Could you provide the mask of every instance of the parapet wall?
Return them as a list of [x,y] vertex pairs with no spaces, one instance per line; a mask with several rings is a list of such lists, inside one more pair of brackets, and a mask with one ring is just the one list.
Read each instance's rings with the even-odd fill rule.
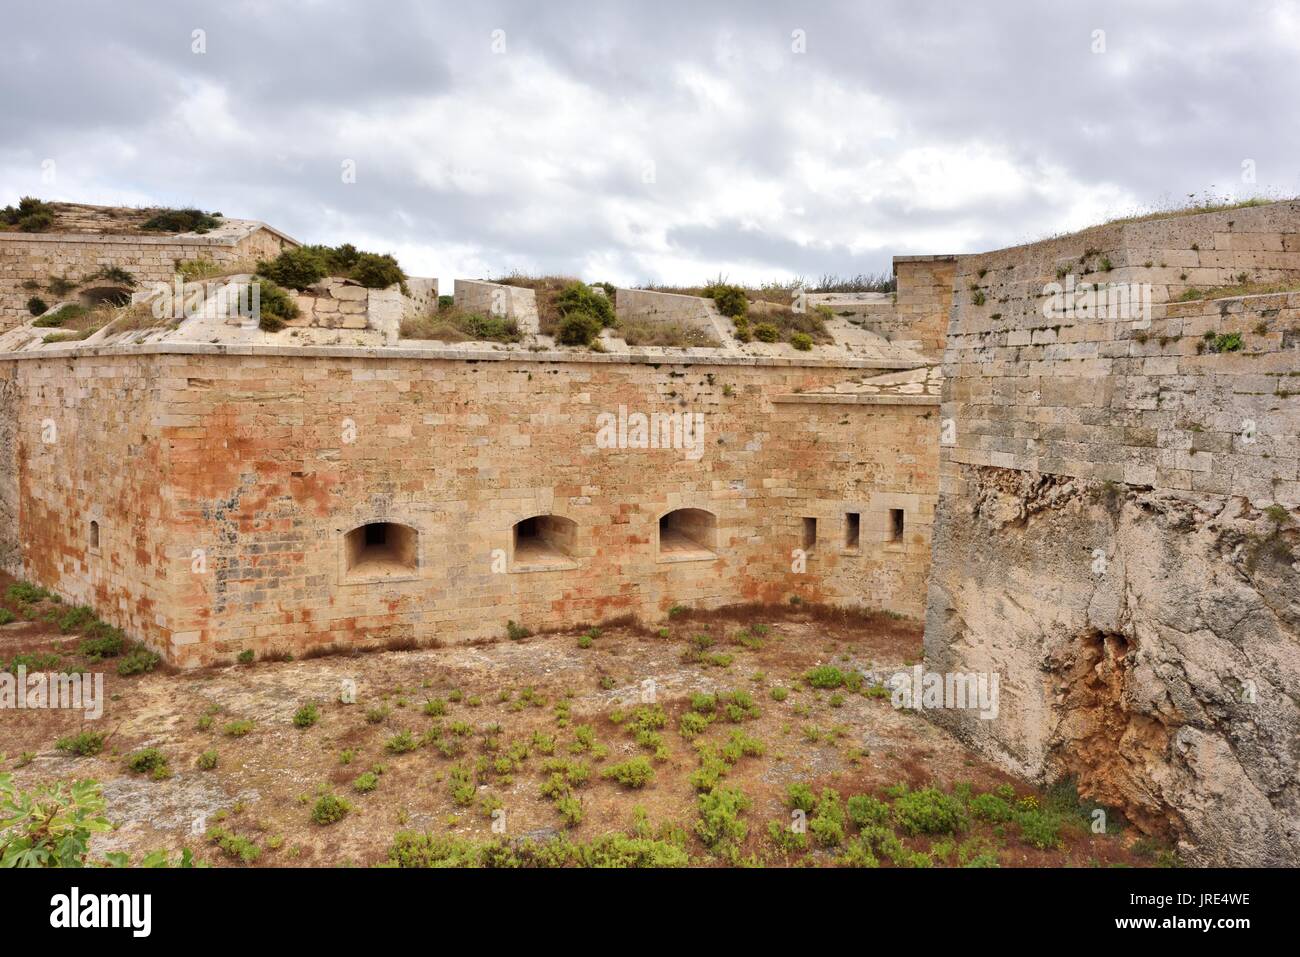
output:
[[[534,629],[633,614],[656,621],[674,606],[803,599],[922,612],[937,461],[935,406],[778,402],[842,380],[854,367],[745,360],[630,362],[566,354],[492,354],[492,359],[368,357],[365,352],[188,346],[33,354],[0,363],[15,385],[9,413],[16,438],[11,473],[19,509],[6,538],[24,543],[20,573],[71,598],[92,604],[184,666],[231,660],[236,654],[403,641],[459,642],[502,635],[507,618]],[[417,567],[369,578],[349,570],[348,535],[368,523],[397,526]],[[637,448],[635,414],[700,416],[694,447]],[[679,508],[712,515],[703,556],[662,548],[660,519]],[[517,522],[554,515],[568,553],[535,562],[515,540]],[[890,509],[903,511],[906,532],[893,538]],[[98,515],[100,546],[91,552],[87,524]],[[59,440],[43,443],[41,428],[52,422]],[[816,541],[807,542],[805,518],[817,521]],[[699,515],[679,528],[698,537]]]
[[[76,298],[76,290],[107,265],[130,273],[137,291],[154,283],[171,283],[180,261],[205,259],[233,268],[253,265],[258,259],[270,259],[297,243],[257,223],[235,235],[99,235],[83,233],[28,233],[0,232],[0,333],[31,319],[26,302],[36,296],[51,306],[61,301]],[[69,292],[51,292],[51,280],[61,280],[70,286]],[[93,285],[114,285],[110,282],[98,282]]]
[[[1047,781],[1072,776],[1082,792],[1147,832],[1177,835],[1188,859],[1208,864],[1295,864],[1300,861],[1300,757],[1293,746],[1300,719],[1300,565],[1296,552],[1300,473],[1300,293],[1172,303],[1190,287],[1300,276],[1300,206],[1282,204],[1122,225],[959,260],[944,371],[940,494],[926,625],[926,667],[942,673],[987,672],[1001,676],[1001,707],[992,721],[959,710],[935,710],[931,716],[1012,770]],[[1109,307],[1043,314],[1051,283],[1068,280],[1072,268],[1088,281],[1151,283],[1151,312],[1119,316]]]

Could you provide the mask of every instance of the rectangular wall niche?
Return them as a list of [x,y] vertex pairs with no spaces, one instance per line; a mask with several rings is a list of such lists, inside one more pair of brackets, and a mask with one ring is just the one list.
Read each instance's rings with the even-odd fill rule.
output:
[[844,544],[845,549],[855,549],[859,548],[860,540],[860,513],[854,512],[845,513]]
[[810,551],[815,547],[817,538],[817,519],[814,517],[804,517],[802,520],[802,547],[804,551]]

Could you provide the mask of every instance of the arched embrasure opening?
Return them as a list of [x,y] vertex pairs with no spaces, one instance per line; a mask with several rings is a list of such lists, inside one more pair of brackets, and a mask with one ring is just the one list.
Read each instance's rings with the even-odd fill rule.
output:
[[131,302],[132,292],[129,288],[118,286],[104,286],[85,289],[78,294],[81,303],[89,309],[99,305],[124,306]]
[[515,524],[512,531],[513,566],[515,570],[538,570],[572,566],[576,540],[577,526],[574,521],[560,516],[550,515],[539,515],[523,519]]
[[683,508],[667,513],[659,519],[659,537],[658,550],[660,560],[674,561],[681,560],[700,560],[716,558],[717,538],[717,520],[714,514],[705,510],[693,508]]
[[391,522],[375,522],[359,526],[346,534],[344,545],[344,570],[346,579],[361,579],[408,576],[416,572],[419,564],[418,545],[418,533],[413,527]]

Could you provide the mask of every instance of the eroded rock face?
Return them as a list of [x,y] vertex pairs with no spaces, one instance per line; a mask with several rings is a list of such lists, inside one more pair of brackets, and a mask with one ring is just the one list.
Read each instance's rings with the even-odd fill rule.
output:
[[1012,470],[962,466],[962,492],[944,499],[935,532],[926,632],[926,668],[943,672],[991,671],[1001,674],[1001,703],[996,720],[981,720],[969,711],[926,712],[1011,769],[1045,782],[1073,775],[1081,794],[1121,810],[1143,832],[1178,837],[1185,858],[1200,864],[1300,865],[1300,522],[1294,512],[1260,512],[1241,498],[1156,492]]

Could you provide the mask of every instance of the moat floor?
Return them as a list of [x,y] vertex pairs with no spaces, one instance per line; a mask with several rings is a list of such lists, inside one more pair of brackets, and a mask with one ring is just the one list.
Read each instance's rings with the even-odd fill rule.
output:
[[[19,652],[56,652],[64,670],[80,666],[105,674],[106,710],[96,722],[69,711],[0,710],[0,739],[19,786],[90,777],[102,783],[115,831],[95,838],[94,854],[190,848],[209,865],[239,865],[239,849],[259,865],[383,864],[398,831],[424,831],[478,842],[525,837],[588,842],[615,831],[653,834],[686,851],[692,864],[833,865],[858,841],[859,827],[846,820],[843,839],[775,838],[768,825],[789,831],[788,787],[796,783],[895,803],[904,786],[914,791],[933,785],[958,797],[965,821],[950,833],[912,834],[896,815],[886,824],[899,838],[889,853],[876,848],[880,866],[971,863],[1041,866],[1142,865],[1168,856],[1128,827],[1092,835],[1086,809],[1041,792],[1000,772],[918,715],[893,708],[888,697],[862,687],[815,688],[804,676],[819,665],[883,675],[921,659],[920,625],[883,616],[846,618],[806,609],[765,608],[675,616],[663,629],[623,625],[483,644],[236,665],[193,672],[118,676],[113,658],[97,664],[77,655],[78,634],[61,634],[47,602],[23,606],[6,599],[4,605],[30,617],[0,627],[0,656],[6,664]],[[743,836],[709,846],[697,832],[699,773],[711,754],[724,773],[717,783],[747,796]],[[605,770],[637,757],[648,759],[654,778],[636,789],[602,776]],[[100,754],[78,758],[56,748],[56,742],[83,729],[108,736]],[[128,771],[125,758],[142,748],[157,748],[168,762],[162,779]],[[326,792],[347,800],[352,810],[328,826],[312,822],[313,810]],[[1014,815],[974,814],[971,796],[997,791]],[[319,718],[307,727],[295,726],[295,714],[313,702]],[[215,768],[199,769],[199,756],[215,752]],[[581,821],[566,828],[563,809]],[[1029,830],[1018,823],[1030,811]]]

